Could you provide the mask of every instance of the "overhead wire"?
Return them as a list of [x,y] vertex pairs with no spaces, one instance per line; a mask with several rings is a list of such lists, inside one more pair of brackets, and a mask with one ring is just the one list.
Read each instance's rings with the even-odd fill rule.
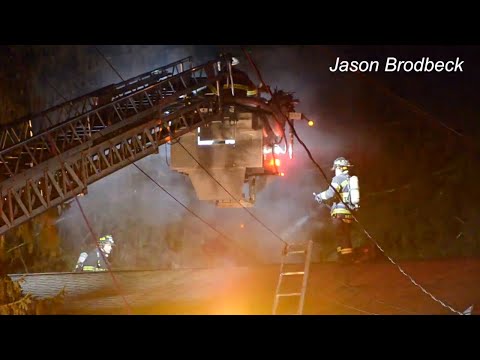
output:
[[[310,151],[303,141],[302,141],[288,116],[284,114],[281,108],[277,105],[280,112],[290,126],[291,130],[296,138],[305,150],[309,158],[319,170],[327,183],[337,196],[339,200],[346,208],[350,210],[352,217],[359,225],[365,234],[387,258],[391,263],[397,267],[400,272],[404,275],[423,292],[436,302],[447,308],[451,311],[459,315],[465,315],[436,297],[422,286],[423,285],[417,283],[411,276],[404,271],[402,267],[395,262],[384,250],[372,236],[368,232],[363,225],[354,214],[354,210],[347,204],[346,204],[338,190],[331,184],[328,178],[322,169],[314,159]],[[269,86],[267,86],[256,64],[246,50],[242,47],[245,54],[251,65],[254,69],[261,83],[267,90],[273,100],[276,100]]]
[[136,168],[157,186],[181,206],[191,214],[214,231],[229,241],[233,244],[235,244],[237,248],[241,249],[245,254],[251,256],[251,254],[247,252],[245,248],[241,247],[232,239],[228,236],[217,229],[212,225],[192,210],[187,206],[185,205],[167,190],[159,183],[140,167],[136,164],[134,162],[130,161]]
[[[181,205],[205,223],[210,227],[221,235],[225,237],[226,236],[201,219],[198,215],[194,214],[191,210],[186,207],[180,202],[172,195],[152,178],[143,170],[137,165],[133,163],[137,168],[140,171],[145,175],[153,182],[170,196]],[[83,217],[91,233],[97,241],[97,238],[92,227],[89,222],[81,205],[76,197],[75,198],[81,211]],[[203,167],[183,145],[184,144],[179,143],[184,149],[209,175],[213,179],[226,191],[234,198],[232,194],[231,194]],[[284,242],[284,240],[277,235],[244,207],[242,206],[247,212],[279,239]],[[97,47],[95,47],[109,65],[117,74],[121,78],[124,82],[124,80],[118,72],[113,66],[99,50]],[[61,97],[66,101],[68,100],[61,94],[58,91],[47,79],[49,84],[57,93]],[[298,140],[300,141],[297,134],[295,134]]]
[[231,192],[222,185],[204,166],[185,148],[181,142],[178,142],[178,146],[179,144],[195,162],[207,173],[207,175],[211,177],[222,189],[238,203],[239,203],[246,212],[259,223],[276,238],[286,245],[290,245],[284,240],[269,227],[263,222],[259,219],[243,205],[240,201],[241,200],[236,199]]
[[[116,278],[112,271],[111,266],[104,253],[100,246],[99,239],[86,215],[84,210],[79,200],[78,201],[78,196],[74,196],[75,200],[89,231],[93,238],[97,248],[100,255],[104,261],[112,278],[114,284],[117,290],[123,301],[129,315],[133,313],[132,309],[130,305],[126,299]],[[62,155],[59,153],[57,148],[50,134],[47,134],[48,138],[51,143],[52,150],[56,153],[62,164],[66,163],[63,159]],[[67,182],[67,186],[71,191],[72,187],[71,182],[66,176]]]
[[[287,246],[290,244],[284,240],[263,222],[259,219],[251,212],[237,199],[232,195],[230,191],[223,186],[192,154],[184,147],[182,143],[178,139],[177,144],[181,146],[185,151],[206,173],[210,177],[230,196],[239,204],[240,204],[245,211],[259,223],[276,238]],[[120,74],[111,63],[105,56],[97,46],[94,47],[97,51],[108,64],[117,75],[124,81],[124,80]]]
[[[454,309],[449,305],[438,299],[419,284],[408,274],[392,259],[387,255],[383,249],[371,236],[365,228],[353,214],[353,210],[342,200],[338,191],[330,184],[326,175],[313,158],[308,148],[299,137],[290,119],[283,112],[279,107],[280,112],[286,119],[294,135],[305,150],[310,159],[320,171],[326,181],[340,199],[341,202],[345,205],[347,209],[351,210],[353,218],[360,226],[369,239],[374,242],[377,247],[383,252],[392,264],[396,265],[400,272],[408,278],[415,285],[428,295],[435,301],[441,304],[441,305],[458,314],[462,315],[464,314]],[[281,238],[262,222],[257,218],[238,200],[220,183],[216,180],[190,152],[179,142],[177,143],[182,146],[182,147],[213,180],[217,182],[232,198],[242,205],[245,210],[277,238],[288,246],[288,243]],[[267,89],[273,99],[274,99],[273,95],[269,87],[264,82],[258,69],[249,55],[245,52],[250,62],[254,67],[261,82]],[[123,81],[123,78],[98,48],[95,47],[104,59]]]
[[[77,196],[74,196],[75,200],[89,231],[93,238],[97,248],[104,261],[106,264],[115,286],[118,292],[122,299],[127,310],[127,314],[132,314],[132,310],[128,302],[122,292],[119,284],[112,271],[109,263],[100,247],[99,240],[91,224],[86,215],[80,202],[79,201]],[[48,132],[47,136],[50,143],[51,150],[50,151],[56,154],[60,160],[61,164],[65,164],[63,158],[59,152],[51,135]],[[68,101],[64,95],[54,86],[48,78],[44,77],[48,85],[56,92],[58,96],[65,100],[66,102]],[[66,176],[67,182],[67,186],[71,191],[72,187],[70,180]]]
[[[242,246],[228,236],[217,229],[212,225],[193,211],[189,207],[185,205],[172,194],[168,191],[147,173],[134,162],[130,160],[131,165],[132,164],[144,175],[158,187],[190,213],[197,218],[203,223],[220,235],[226,239],[232,244],[242,251],[246,255],[252,258],[252,254],[248,251]],[[123,81],[125,81],[123,78],[113,65],[105,56],[101,50],[96,46],[94,47],[97,51],[112,69]],[[177,143],[179,144],[188,152],[178,140]],[[192,157],[194,156],[189,153]]]

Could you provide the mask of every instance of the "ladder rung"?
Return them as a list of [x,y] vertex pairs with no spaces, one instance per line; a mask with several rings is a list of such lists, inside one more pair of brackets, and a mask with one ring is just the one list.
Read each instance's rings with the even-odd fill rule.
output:
[[283,276],[299,275],[303,275],[304,273],[304,271],[301,271],[297,272],[286,272],[280,274]]
[[279,294],[275,295],[278,297],[283,296],[299,296],[302,294],[300,293],[286,293],[282,294]]
[[287,250],[286,255],[293,254],[305,253],[307,251],[303,250],[297,250],[293,251],[288,251]]

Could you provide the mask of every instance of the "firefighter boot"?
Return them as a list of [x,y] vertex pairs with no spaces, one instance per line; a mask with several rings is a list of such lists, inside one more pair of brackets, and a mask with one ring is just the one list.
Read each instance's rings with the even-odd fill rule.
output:
[[339,263],[342,264],[352,264],[354,260],[353,253],[353,249],[351,248],[347,248],[337,247],[337,253],[338,257],[337,258]]

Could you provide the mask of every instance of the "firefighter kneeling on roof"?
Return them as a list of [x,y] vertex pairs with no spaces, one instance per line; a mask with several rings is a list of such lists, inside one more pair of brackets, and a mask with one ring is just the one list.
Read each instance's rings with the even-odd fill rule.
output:
[[79,257],[76,265],[75,272],[83,272],[87,271],[91,272],[100,271],[108,271],[109,268],[108,257],[110,254],[114,245],[114,241],[112,235],[105,235],[99,239],[99,247],[94,249],[87,254],[86,252],[82,252]]
[[[349,176],[349,168],[352,166],[348,160],[343,157],[339,157],[334,162],[331,170],[335,170],[335,174],[328,189],[320,193],[315,195],[315,199],[320,203],[325,202],[331,199],[335,199],[330,212],[335,231],[337,246],[337,252],[339,261],[343,263],[349,263],[354,261],[354,256],[351,237],[351,229],[353,218],[351,210],[357,210],[359,206],[359,195],[358,180],[357,176]],[[338,200],[338,194],[343,198]]]

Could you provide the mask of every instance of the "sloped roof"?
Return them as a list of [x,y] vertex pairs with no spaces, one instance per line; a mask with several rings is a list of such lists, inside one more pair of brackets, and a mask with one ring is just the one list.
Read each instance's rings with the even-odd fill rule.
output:
[[[206,269],[187,269],[144,271],[117,271],[110,273],[58,273],[11,275],[12,279],[24,278],[23,291],[41,297],[53,296],[65,287],[66,295],[63,314],[127,314],[126,300],[134,314],[270,314],[279,274],[279,265],[267,265],[253,268],[241,267]],[[461,312],[480,301],[480,289],[477,285],[480,266],[480,260],[470,259],[415,262],[400,264],[405,271],[443,304],[434,300],[400,272],[397,267],[388,262],[361,264],[344,267],[337,264],[312,264],[305,303],[304,314],[454,314],[445,304]]]

